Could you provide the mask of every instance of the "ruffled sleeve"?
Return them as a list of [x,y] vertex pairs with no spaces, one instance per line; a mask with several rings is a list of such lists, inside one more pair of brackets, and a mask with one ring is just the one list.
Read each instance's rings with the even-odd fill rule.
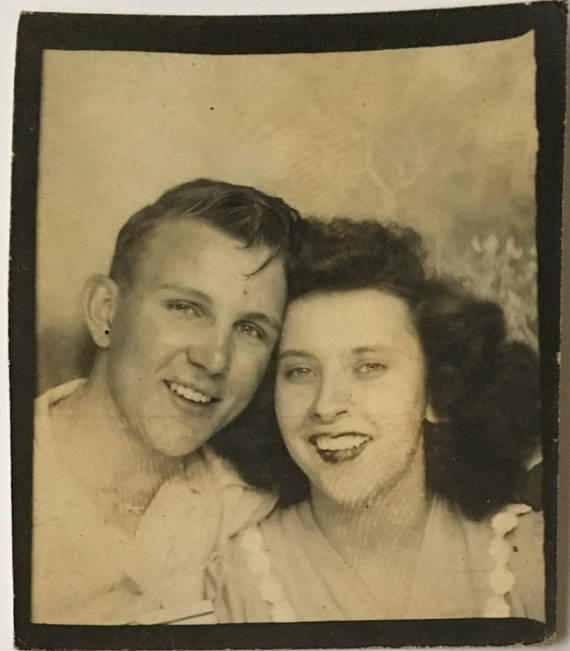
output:
[[517,527],[506,537],[511,549],[510,560],[510,566],[515,578],[515,585],[512,595],[512,616],[527,617],[539,621],[545,621],[545,578],[544,555],[544,522],[542,512],[529,511],[519,517]]
[[213,601],[218,621],[222,623],[266,622],[288,622],[296,620],[294,612],[285,595],[281,584],[272,566],[261,532],[257,526],[248,529],[231,539],[221,552],[213,557],[207,572],[207,596]]
[[530,506],[523,504],[510,504],[490,519],[493,536],[487,551],[493,565],[488,577],[490,592],[484,610],[484,617],[501,617],[518,616],[544,621],[544,561],[542,548],[543,532],[542,514],[532,511]]

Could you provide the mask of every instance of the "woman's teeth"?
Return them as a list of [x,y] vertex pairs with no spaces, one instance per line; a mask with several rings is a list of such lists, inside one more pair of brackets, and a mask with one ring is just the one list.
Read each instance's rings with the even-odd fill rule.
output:
[[214,400],[214,398],[193,389],[185,385],[179,384],[175,382],[167,382],[169,389],[178,395],[189,401],[206,404]]
[[361,453],[371,437],[363,434],[353,433],[336,435],[323,434],[310,437],[309,442],[316,447],[318,453],[323,460],[329,463],[336,463],[353,459]]
[[316,437],[315,444],[318,449],[323,450],[345,450],[359,445],[365,441],[369,440],[369,437],[358,434],[347,434],[334,437],[326,435]]

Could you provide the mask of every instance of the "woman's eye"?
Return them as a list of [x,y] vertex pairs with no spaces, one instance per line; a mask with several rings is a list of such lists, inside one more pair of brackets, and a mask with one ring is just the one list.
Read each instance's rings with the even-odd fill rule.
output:
[[387,367],[383,364],[378,362],[366,362],[357,366],[356,370],[358,374],[362,375],[366,375],[378,373],[385,371]]
[[286,379],[297,380],[305,379],[313,376],[314,374],[313,370],[309,367],[292,367],[284,371],[284,375]]
[[183,301],[169,301],[167,304],[168,309],[173,312],[184,315],[199,317],[204,314],[203,310],[196,304]]
[[245,334],[250,337],[255,338],[262,340],[266,338],[265,332],[259,327],[249,323],[237,323],[237,329],[241,332]]

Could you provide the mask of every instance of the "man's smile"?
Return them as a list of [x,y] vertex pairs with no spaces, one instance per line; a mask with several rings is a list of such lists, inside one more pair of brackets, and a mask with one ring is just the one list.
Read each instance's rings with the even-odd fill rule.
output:
[[192,404],[208,405],[219,402],[220,398],[204,392],[188,385],[173,381],[166,380],[165,384],[172,393],[177,396]]

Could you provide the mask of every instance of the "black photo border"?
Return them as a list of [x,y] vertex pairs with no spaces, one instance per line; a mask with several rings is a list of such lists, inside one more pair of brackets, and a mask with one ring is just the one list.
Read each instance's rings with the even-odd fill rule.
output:
[[[192,16],[108,15],[61,13],[23,13],[19,21],[15,77],[9,291],[9,331],[14,597],[15,645],[20,648],[72,649],[113,649],[336,648],[376,646],[435,646],[535,644],[554,635],[556,624],[556,561],[558,437],[558,367],[560,304],[561,240],[567,4],[559,0],[523,4],[382,13],[288,16]],[[138,51],[225,54],[355,51],[473,43],[516,37],[534,29],[537,71],[536,114],[539,142],[536,173],[539,327],[541,381],[546,578],[546,625],[525,618],[322,622],[314,623],[120,627],[39,625],[30,623],[30,577],[33,411],[37,377],[35,315],[36,216],[42,59],[44,49]]]

